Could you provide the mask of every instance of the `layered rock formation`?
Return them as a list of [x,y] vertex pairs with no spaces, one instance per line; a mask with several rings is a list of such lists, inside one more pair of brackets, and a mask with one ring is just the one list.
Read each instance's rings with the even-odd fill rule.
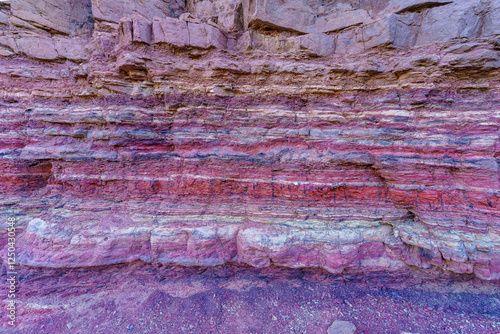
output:
[[[14,0],[0,2],[0,94],[1,100],[2,232],[11,216],[19,218],[18,259],[25,266],[61,268],[95,266],[137,261],[205,267],[237,262],[261,268],[273,265],[295,268],[318,267],[335,274],[347,271],[406,271],[411,267],[438,268],[491,280],[500,279],[500,91],[500,8],[497,1],[312,1],[239,0],[189,1],[48,1]],[[7,243],[5,232],[0,247]]]

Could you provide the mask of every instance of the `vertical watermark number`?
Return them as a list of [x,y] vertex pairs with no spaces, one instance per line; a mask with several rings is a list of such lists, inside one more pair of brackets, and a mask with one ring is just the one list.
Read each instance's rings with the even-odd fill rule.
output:
[[13,217],[8,217],[8,229],[7,227],[8,234],[7,257],[7,268],[8,266],[7,277],[8,291],[7,298],[8,296],[7,316],[9,320],[8,323],[11,327],[16,325],[16,290],[17,282],[16,251],[16,219]]

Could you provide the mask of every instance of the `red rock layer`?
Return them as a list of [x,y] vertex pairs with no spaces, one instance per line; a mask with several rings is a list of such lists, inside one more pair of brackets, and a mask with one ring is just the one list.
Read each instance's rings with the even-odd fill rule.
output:
[[349,269],[402,271],[410,265],[428,269],[434,267],[491,280],[500,278],[500,134],[499,5],[494,1],[390,1],[324,2],[260,0],[254,1],[107,1],[12,0],[0,2],[0,174],[2,248],[6,243],[7,217],[19,218],[18,259],[25,266],[66,268],[128,263],[137,260],[170,264],[213,266],[235,261],[254,266],[319,267],[335,274]]
[[[367,270],[402,270],[407,264],[427,268],[436,266],[460,273],[474,273],[485,280],[500,278],[499,213],[500,202],[499,183],[498,94],[494,91],[444,91],[392,90],[386,92],[256,101],[248,98],[208,98],[178,97],[175,104],[156,99],[96,106],[86,101],[65,106],[32,102],[4,103],[3,193],[27,227],[21,239],[20,262],[30,266],[69,267],[102,265],[140,260],[189,265],[216,265],[228,262],[241,262],[256,266],[320,267],[332,272],[340,272],[346,268],[361,267]],[[37,198],[45,203],[30,214],[23,199]]]

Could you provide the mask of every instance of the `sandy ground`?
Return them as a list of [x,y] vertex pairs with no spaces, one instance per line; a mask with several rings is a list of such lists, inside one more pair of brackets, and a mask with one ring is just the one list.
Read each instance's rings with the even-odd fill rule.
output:
[[229,265],[213,268],[188,268],[148,265],[139,262],[134,264],[67,270],[23,268],[18,276],[19,282],[17,317],[17,327],[8,327],[5,299],[0,312],[2,322],[1,333],[34,333],[39,334],[76,333],[225,333],[325,333],[334,320],[351,321],[357,328],[357,333],[485,333],[500,333],[500,282],[485,282],[471,277],[432,272],[411,271],[403,274],[391,275],[384,273],[345,273],[341,275],[332,275],[320,270],[311,270],[268,268],[261,270],[239,265]]

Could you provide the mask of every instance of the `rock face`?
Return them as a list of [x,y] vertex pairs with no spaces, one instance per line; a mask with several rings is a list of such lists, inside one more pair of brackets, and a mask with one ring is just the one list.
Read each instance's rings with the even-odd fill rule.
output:
[[54,0],[12,0],[10,8],[12,15],[9,20],[13,25],[23,28],[39,28],[57,34],[70,34],[87,29],[92,28],[93,19],[90,1],[72,0],[68,1]]
[[156,17],[162,18],[169,17],[176,17],[185,12],[185,2],[178,0],[141,0],[137,1],[133,0],[116,1],[112,0],[92,0],[92,12],[95,19],[99,21],[114,23],[119,23],[122,17],[133,15],[137,15],[145,19],[151,20]]
[[6,224],[8,216],[18,217],[18,260],[23,266],[63,268],[99,266],[137,261],[192,266],[213,266],[236,262],[258,267],[322,268],[331,273],[385,271],[402,272],[414,267],[474,275],[487,280],[500,279],[500,79],[500,13],[498,1],[381,1],[339,2],[258,0],[170,1],[11,1],[0,1],[0,95],[2,219],[1,248],[7,244]]

